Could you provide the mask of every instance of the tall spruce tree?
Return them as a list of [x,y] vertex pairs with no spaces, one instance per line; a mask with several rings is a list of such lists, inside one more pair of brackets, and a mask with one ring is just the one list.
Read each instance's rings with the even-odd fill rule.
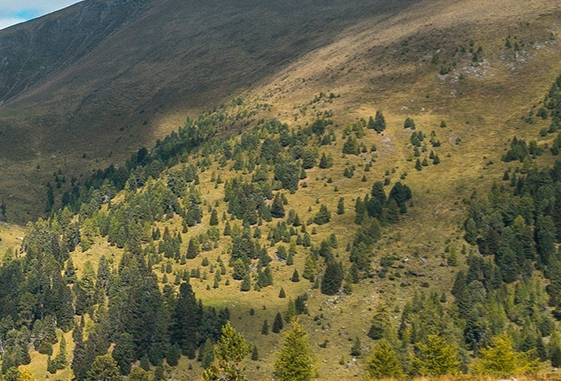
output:
[[384,338],[377,343],[367,361],[367,372],[373,379],[396,378],[398,379],[403,377],[403,370],[397,354],[395,350],[389,341]]
[[193,292],[192,287],[189,283],[182,283],[179,288],[179,293],[172,316],[171,333],[171,341],[178,344],[182,349],[183,353],[188,356],[194,357],[194,351],[197,345],[198,340],[198,336],[202,312]]
[[279,192],[275,196],[271,205],[271,216],[275,218],[283,218],[285,215],[285,211],[282,200]]
[[511,337],[506,334],[502,334],[494,337],[489,348],[484,348],[479,351],[479,356],[475,364],[471,369],[477,374],[482,374],[505,378],[531,373],[537,371],[539,365],[537,360],[532,359],[533,355],[531,353],[517,352],[513,349],[513,342]]
[[329,261],[327,265],[322,281],[321,286],[321,292],[326,295],[334,295],[338,292],[341,287],[344,277],[344,273],[343,269],[342,264],[334,261]]
[[432,377],[437,376],[454,375],[460,373],[460,363],[458,359],[458,347],[454,344],[448,344],[444,338],[437,335],[428,335],[426,343],[421,342],[417,343],[418,350],[417,355],[414,359],[414,365],[419,374]]
[[135,349],[134,344],[132,340],[132,336],[127,333],[122,333],[118,338],[115,346],[112,352],[112,357],[116,362],[119,368],[122,375],[128,375],[130,372],[132,367],[132,363],[135,359]]
[[203,379],[206,381],[230,380],[234,381],[244,381],[248,378],[244,375],[245,367],[241,366],[241,361],[251,352],[251,346],[246,341],[243,335],[239,333],[231,326],[230,322],[228,322],[222,329],[222,334],[221,338],[215,346],[215,355],[217,364],[212,364],[203,374]]
[[272,332],[275,333],[279,333],[283,328],[283,320],[281,315],[280,312],[278,312],[275,317],[272,327]]
[[196,258],[199,253],[199,249],[198,245],[194,240],[192,237],[189,241],[188,248],[186,254],[186,258],[188,259],[192,259]]
[[310,381],[314,376],[314,358],[311,352],[311,347],[308,340],[308,336],[303,327],[295,318],[290,323],[290,328],[285,335],[283,341],[283,345],[277,357],[274,367],[274,373],[276,378],[281,381]]
[[117,364],[113,358],[109,355],[104,355],[96,357],[87,373],[86,381],[123,381],[120,373]]

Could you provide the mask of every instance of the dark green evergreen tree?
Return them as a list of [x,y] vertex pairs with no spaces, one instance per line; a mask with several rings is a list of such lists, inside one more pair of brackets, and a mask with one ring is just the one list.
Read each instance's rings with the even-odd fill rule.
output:
[[299,282],[300,280],[300,278],[297,270],[295,269],[292,276],[291,281],[294,282]]
[[277,193],[274,198],[271,207],[271,213],[272,217],[277,218],[282,218],[285,216],[285,212],[283,204],[280,195],[280,193]]
[[253,346],[251,358],[252,361],[258,361],[259,359],[259,354],[257,346],[254,344]]
[[180,358],[181,356],[181,350],[178,344],[176,343],[172,345],[169,345],[166,354],[166,360],[169,366],[177,366]]
[[118,366],[122,375],[128,375],[130,372],[132,367],[132,363],[136,358],[134,343],[133,343],[131,334],[126,333],[122,333],[119,337],[113,350],[112,355]]
[[273,323],[272,330],[273,333],[279,333],[283,328],[283,320],[281,315],[279,311],[275,317],[275,319]]
[[186,254],[186,258],[188,259],[192,259],[196,258],[199,253],[199,248],[197,243],[191,238],[189,241],[188,248]]
[[212,211],[209,223],[210,226],[215,226],[219,224],[218,218],[218,214],[216,209],[212,209],[214,210]]
[[370,123],[371,117],[368,124],[368,128],[373,128],[376,132],[381,133],[386,128],[386,124],[385,119],[382,113],[382,111],[378,110],[377,110],[375,118],[372,122],[374,123]]
[[331,261],[327,263],[327,264],[324,276],[323,277],[321,285],[321,292],[326,295],[334,295],[338,292],[341,287],[344,277],[344,273],[343,268],[341,263]]
[[249,273],[246,273],[244,277],[243,278],[240,288],[240,291],[245,292],[250,291],[251,289],[251,282]]
[[344,198],[341,197],[338,202],[337,209],[337,214],[340,215],[344,214],[345,213]]
[[359,338],[358,335],[355,339],[355,340],[351,349],[350,355],[356,357],[361,356],[362,352],[361,347],[361,343]]
[[64,274],[64,279],[68,284],[72,284],[76,283],[77,279],[76,271],[73,263],[72,258],[69,258],[67,262]]
[[360,154],[360,148],[356,138],[352,135],[348,137],[343,146],[343,153],[345,154],[358,155]]
[[203,369],[208,369],[212,364],[214,360],[214,345],[210,338],[208,338],[203,345],[200,350],[202,354],[200,357],[201,357],[202,365]]
[[202,311],[195,297],[192,287],[189,283],[182,283],[179,288],[179,294],[176,301],[174,310],[171,317],[172,319],[170,341],[178,344],[181,348],[183,353],[189,357],[194,359],[194,351],[197,346],[199,329],[200,325]]
[[404,124],[404,128],[409,128],[414,130],[415,128],[415,124],[414,120],[408,117],[405,121]]
[[330,222],[331,217],[331,213],[328,210],[326,205],[322,204],[319,211],[314,217],[314,223],[319,224],[317,225],[322,225],[327,223]]

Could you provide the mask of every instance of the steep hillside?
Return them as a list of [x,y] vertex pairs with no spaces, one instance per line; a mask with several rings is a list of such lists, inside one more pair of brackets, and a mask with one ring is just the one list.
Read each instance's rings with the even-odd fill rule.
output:
[[[557,44],[547,42],[557,30],[554,4],[538,1],[523,5],[515,1],[504,0],[494,6],[478,1],[442,2],[355,2],[305,3],[231,2],[224,4],[164,1],[144,2],[83,2],[63,11],[0,32],[5,67],[3,104],[0,108],[0,158],[4,170],[0,196],[7,201],[9,221],[22,222],[43,213],[46,189],[42,187],[58,169],[68,177],[78,177],[111,163],[121,164],[131,152],[166,135],[183,122],[185,115],[196,115],[202,110],[212,108],[241,95],[248,102],[269,103],[275,116],[292,121],[297,111],[320,92],[335,92],[343,97],[329,108],[339,117],[363,116],[380,107],[401,115],[418,114],[435,120],[457,118],[458,125],[480,116],[490,126],[500,129],[513,111],[522,111],[556,72]],[[478,67],[471,66],[470,45],[484,48]],[[518,53],[503,47],[508,35],[520,37]],[[442,68],[454,70],[451,76],[437,76]],[[484,139],[492,152],[493,140]],[[74,38],[50,38],[69,34]],[[463,45],[467,54],[456,52]]]
[[[27,184],[34,192],[47,174],[60,167],[78,176],[90,162],[78,160],[83,154],[103,164],[112,161],[121,162],[129,152],[154,141],[177,127],[188,112],[218,105],[242,91],[260,83],[313,50],[333,43],[341,32],[361,20],[377,21],[405,8],[415,1],[388,1],[272,2],[260,1],[209,2],[158,0],[150,2],[85,1],[63,11],[0,32],[1,53],[6,69],[3,81],[6,87],[0,98],[5,102],[0,111],[3,128],[0,147],[9,180],[23,173],[30,176]],[[14,183],[8,180],[2,192],[4,198],[10,192],[13,196],[11,209],[17,220],[25,219],[22,209],[37,215],[38,193],[22,196]],[[72,38],[52,38],[67,35]],[[40,164],[42,171],[34,170]]]
[[[400,368],[408,377],[466,374],[469,380],[481,373],[503,378],[535,371],[554,379],[561,362],[561,265],[558,248],[561,238],[561,165],[557,161],[561,147],[561,78],[560,13],[553,3],[539,0],[517,1],[440,0],[412,2],[256,2],[147,2],[94,48],[62,71],[39,79],[0,108],[7,129],[35,137],[36,141],[24,140],[28,153],[8,139],[1,141],[15,156],[3,159],[2,188],[19,190],[35,181],[51,184],[33,194],[20,192],[4,199],[9,222],[23,217],[18,205],[40,199],[28,213],[45,210],[49,217],[29,223],[25,230],[3,225],[0,231],[0,339],[3,345],[2,373],[18,367],[36,379],[87,379],[95,358],[109,352],[123,373],[145,367],[155,379],[198,379],[207,364],[212,343],[220,338],[220,325],[227,320],[260,350],[256,359],[243,361],[250,379],[271,379],[285,328],[277,334],[279,323],[298,315],[309,336],[320,380],[360,378],[368,373],[368,355],[387,341]],[[518,361],[508,370],[495,370],[483,358],[502,342]],[[453,354],[446,368],[427,370],[422,361],[434,343]],[[60,361],[62,335],[68,356]],[[64,12],[74,12],[95,3],[84,3]]]

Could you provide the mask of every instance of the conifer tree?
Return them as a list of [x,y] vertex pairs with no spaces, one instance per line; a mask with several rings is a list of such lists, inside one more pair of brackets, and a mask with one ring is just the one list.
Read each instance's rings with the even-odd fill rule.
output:
[[408,117],[405,121],[404,124],[404,128],[409,128],[413,130],[416,128],[414,120]]
[[328,210],[326,205],[322,204],[319,211],[314,217],[314,223],[321,225],[325,224],[329,222],[331,218],[331,214]]
[[551,335],[548,349],[550,361],[552,366],[558,368],[561,366],[561,339],[555,329]]
[[289,331],[285,334],[282,347],[279,353],[274,366],[274,373],[276,378],[281,381],[310,381],[314,376],[314,359],[311,351],[311,347],[308,340],[308,336],[303,327],[296,319],[292,319]]
[[55,361],[51,359],[51,356],[48,356],[47,361],[47,371],[52,374],[54,374],[57,372],[57,368],[56,363]]
[[62,335],[60,340],[59,351],[57,355],[54,360],[57,369],[63,369],[66,367],[67,363],[66,342],[64,335]]
[[356,337],[350,352],[351,356],[361,356],[362,352],[361,347],[361,343],[359,338],[358,336]]
[[330,154],[329,156],[324,153],[322,153],[319,164],[319,168],[324,169],[325,169],[329,168],[333,166],[333,160]]
[[369,374],[373,379],[394,378],[398,379],[403,377],[403,370],[397,354],[395,350],[388,340],[383,339],[378,342],[367,360],[367,370]]
[[413,361],[416,369],[422,376],[441,376],[458,374],[460,371],[460,363],[458,360],[458,347],[454,344],[448,344],[444,338],[437,335],[428,335],[426,344],[422,342],[417,343],[418,352]]
[[246,275],[247,271],[246,270],[246,266],[240,258],[238,258],[234,263],[233,269],[233,273],[232,275],[233,279],[238,280],[243,280]]
[[367,335],[373,340],[377,340],[381,339],[391,326],[390,315],[387,306],[383,303],[379,303],[376,309],[376,312],[373,317],[370,329]]
[[208,337],[200,350],[202,354],[201,357],[200,355],[203,369],[208,369],[212,364],[214,360],[214,346],[212,340]]
[[95,281],[96,277],[95,272],[92,265],[90,261],[86,261],[84,265],[82,272],[82,277],[78,282],[75,288],[76,302],[76,314],[81,315],[85,313],[88,308],[92,306],[94,302],[95,288]]
[[64,280],[65,280],[67,284],[72,284],[76,283],[77,279],[76,271],[73,263],[72,258],[69,258],[67,262],[64,274]]
[[216,209],[212,209],[214,210],[212,211],[209,223],[210,226],[215,226],[219,224],[217,211]]
[[376,132],[381,133],[386,128],[386,124],[384,116],[383,117],[382,111],[378,110],[377,110],[375,118],[373,122],[372,127],[370,127],[370,120],[369,123],[369,128],[373,128]]
[[400,213],[399,207],[395,199],[391,198],[389,202],[386,217],[387,222],[393,223],[397,223],[399,221],[399,217]]
[[188,247],[186,255],[187,260],[188,259],[194,259],[199,253],[199,249],[198,245],[194,240],[192,237],[189,241]]
[[198,330],[201,323],[201,308],[197,302],[194,292],[190,283],[182,283],[179,288],[179,294],[175,303],[175,307],[171,314],[171,318],[170,341],[178,344],[181,348],[184,354],[193,359],[195,349],[197,345],[198,335]]
[[366,215],[367,211],[365,202],[360,198],[362,197],[357,197],[355,204],[355,210],[356,214],[355,219],[355,223],[361,225]]
[[359,155],[360,153],[360,148],[358,143],[356,139],[354,136],[350,135],[345,142],[343,146],[343,154]]
[[272,217],[277,218],[283,218],[285,215],[285,211],[282,200],[279,193],[278,192],[275,196],[271,205],[271,213]]
[[269,331],[269,327],[268,322],[267,320],[264,320],[261,332],[261,334],[266,335],[268,335]]
[[[86,367],[86,358],[85,347],[83,337],[83,327],[84,321],[83,318],[81,324],[75,327],[73,331],[73,337],[75,344],[73,352],[73,357],[71,365],[71,368],[76,378],[83,379],[87,370]],[[6,361],[6,359],[3,360]]]
[[230,236],[231,234],[231,226],[229,222],[230,221],[226,221],[226,222],[223,234],[225,236]]
[[169,345],[166,354],[166,360],[169,366],[177,366],[180,358],[181,356],[181,350],[178,344],[176,343],[172,345]]
[[344,214],[345,213],[344,198],[341,197],[338,202],[337,209],[337,214],[340,215]]
[[163,366],[160,363],[156,368],[154,372],[154,381],[164,381],[165,379],[165,375]]
[[285,317],[285,321],[288,323],[290,323],[294,317],[295,318],[297,315],[297,313],[295,303],[292,298],[289,298],[289,300],[287,304],[287,311]]
[[279,294],[279,298],[286,298],[286,294],[284,290],[285,289],[281,287]]
[[251,282],[249,273],[246,273],[243,278],[240,288],[240,291],[245,292],[252,290],[251,289]]
[[474,373],[483,374],[504,378],[531,373],[536,371],[538,367],[538,360],[532,360],[531,353],[518,352],[514,351],[512,339],[506,334],[501,334],[493,338],[491,347],[487,348],[482,348],[479,352],[479,357],[472,369]]
[[148,371],[150,370],[150,362],[147,354],[145,354],[141,357],[140,362],[140,366],[143,370]]
[[335,295],[339,290],[342,284],[344,276],[344,272],[341,263],[337,263],[333,261],[329,261],[327,265],[322,281],[321,286],[321,292],[326,295]]
[[294,256],[292,251],[289,251],[286,260],[286,265],[289,266],[293,265],[294,263]]
[[241,361],[251,352],[251,345],[247,344],[243,335],[237,332],[228,321],[222,329],[222,336],[215,346],[214,351],[217,364],[213,364],[202,374],[205,381],[231,380],[242,381],[248,380],[243,373],[246,368],[241,366]]
[[253,345],[252,353],[251,358],[252,361],[257,361],[259,360],[259,356],[258,349],[256,345]]
[[152,380],[149,374],[145,370],[140,367],[134,367],[128,377],[128,381],[150,381]]
[[272,330],[273,333],[279,333],[283,328],[283,320],[281,315],[280,312],[278,312],[273,323]]
[[317,264],[314,256],[313,255],[309,255],[306,259],[305,263],[304,270],[302,277],[309,280],[309,281],[313,282],[317,273]]
[[292,276],[291,281],[294,282],[299,282],[300,280],[300,278],[297,270],[295,269]]
[[101,356],[96,357],[87,373],[86,381],[97,381],[101,380],[106,381],[121,381],[122,379],[116,362],[109,354]]

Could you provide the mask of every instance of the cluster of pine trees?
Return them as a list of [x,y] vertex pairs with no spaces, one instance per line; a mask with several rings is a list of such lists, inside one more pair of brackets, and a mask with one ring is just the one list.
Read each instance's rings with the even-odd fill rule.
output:
[[[399,213],[405,213],[404,202],[410,198],[410,191],[398,183],[387,200],[380,200],[357,222],[360,226],[354,243],[347,248],[354,256],[348,269],[331,251],[339,246],[335,234],[315,247],[312,238],[317,228],[308,226],[329,224],[332,215],[326,204],[321,204],[318,211],[304,220],[293,210],[285,210],[288,202],[282,190],[294,193],[308,170],[318,165],[318,148],[336,140],[334,130],[326,131],[333,122],[322,119],[305,128],[291,129],[276,120],[260,121],[256,128],[245,132],[237,139],[210,139],[231,117],[221,110],[188,121],[179,131],[158,142],[152,150],[141,149],[122,167],[98,171],[81,186],[73,179],[71,189],[63,193],[59,209],[55,209],[54,190],[49,188],[49,217],[28,225],[21,251],[7,256],[0,270],[0,282],[5,286],[0,292],[0,339],[3,350],[2,373],[7,374],[30,361],[30,347],[48,355],[47,368],[52,374],[70,364],[77,380],[86,380],[101,369],[116,366],[119,374],[137,377],[141,370],[131,367],[138,360],[144,372],[156,366],[156,374],[161,375],[163,361],[174,367],[182,355],[194,359],[197,353],[205,368],[210,368],[222,327],[230,317],[228,311],[205,308],[196,300],[189,282],[191,278],[207,279],[207,271],[214,275],[214,288],[219,288],[230,266],[232,279],[241,281],[240,291],[258,290],[273,284],[272,259],[262,241],[262,223],[270,223],[266,239],[276,250],[276,258],[290,267],[300,247],[310,249],[302,275],[294,268],[292,283],[306,278],[326,295],[352,291],[351,284],[359,282],[369,272],[370,262],[361,260],[361,255],[370,257],[373,245],[380,237],[379,217],[383,224],[395,221],[386,211],[399,201]],[[219,174],[211,176],[216,188],[223,186],[227,211],[220,217],[215,206],[207,205],[200,193],[198,176],[213,163],[212,154],[220,167],[252,175],[233,177],[224,182]],[[102,241],[125,252],[121,258],[101,256],[97,269],[88,260],[82,265],[78,277],[73,258],[79,252],[86,253]],[[205,256],[199,268],[176,270],[206,251],[216,249],[223,236],[231,238],[228,262],[210,263]],[[362,120],[345,128],[344,135],[361,140],[367,128],[381,132],[386,127],[383,115],[378,111],[376,119]],[[200,223],[207,212],[211,215],[207,228],[190,237],[187,250],[182,249],[184,234]],[[306,294],[289,301],[289,317],[307,312]],[[72,354],[66,353],[65,336],[54,333],[71,331],[75,346]],[[165,221],[179,218],[182,231],[171,231]],[[322,153],[319,168],[332,166],[332,156]],[[279,314],[272,327],[272,332],[280,332],[283,324]],[[346,213],[342,198],[337,207],[337,214]],[[194,151],[200,160],[184,163]],[[59,353],[53,353],[52,345],[60,342]],[[162,280],[155,273],[154,268],[161,269]],[[241,220],[242,228],[235,224],[234,220]]]

